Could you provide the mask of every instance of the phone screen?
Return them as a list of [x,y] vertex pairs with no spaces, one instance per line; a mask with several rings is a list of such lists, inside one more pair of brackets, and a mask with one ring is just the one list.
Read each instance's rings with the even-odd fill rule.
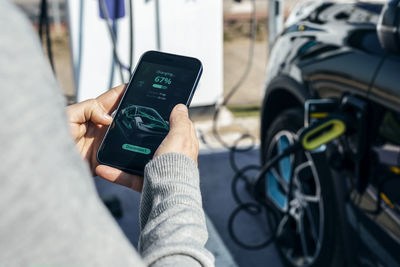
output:
[[201,65],[197,59],[195,64],[190,64],[190,58],[171,55],[172,59],[168,60],[158,60],[157,55],[166,55],[158,52],[151,52],[156,55],[146,60],[146,56],[143,56],[135,71],[108,131],[98,152],[98,159],[101,163],[113,166],[128,171],[136,173],[141,173],[149,160],[151,160],[158,147],[169,131],[169,117],[171,112],[175,105],[182,103],[188,105],[195,88],[201,72]]

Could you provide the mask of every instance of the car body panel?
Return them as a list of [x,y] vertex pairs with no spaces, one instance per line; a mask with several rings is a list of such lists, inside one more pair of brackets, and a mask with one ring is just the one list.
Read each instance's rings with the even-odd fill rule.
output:
[[[297,8],[289,17],[285,29],[275,42],[270,54],[266,78],[265,93],[262,112],[261,143],[262,147],[268,126],[278,112],[296,105],[304,105],[305,100],[312,98],[340,98],[345,94],[350,94],[366,101],[370,107],[371,118],[376,121],[371,129],[367,129],[376,140],[370,140],[371,158],[367,159],[372,172],[365,172],[371,176],[361,178],[367,182],[363,189],[349,187],[351,199],[346,206],[346,215],[353,235],[344,239],[351,239],[352,247],[344,247],[352,250],[359,263],[376,266],[400,266],[400,192],[400,55],[388,54],[382,47],[378,39],[376,26],[383,3],[334,3],[322,2],[310,4],[301,12],[302,8]],[[280,101],[277,95],[282,95]],[[291,96],[294,100],[288,101]]]
[[[312,95],[323,97],[338,97],[346,90],[363,96],[367,96],[370,85],[382,59],[384,53],[379,44],[376,32],[376,23],[378,19],[381,5],[373,5],[370,11],[365,4],[347,4],[335,5],[331,3],[324,3],[317,8],[318,12],[311,13],[307,18],[287,27],[275,43],[271,53],[268,67],[266,83],[269,84],[272,78],[281,75],[287,75],[301,84],[307,83]],[[335,14],[341,18],[335,20]],[[364,67],[359,68],[360,64]]]
[[376,78],[373,86],[371,89],[369,97],[372,101],[380,104],[387,108],[395,111],[400,113],[400,55],[390,55],[385,58],[383,63]]

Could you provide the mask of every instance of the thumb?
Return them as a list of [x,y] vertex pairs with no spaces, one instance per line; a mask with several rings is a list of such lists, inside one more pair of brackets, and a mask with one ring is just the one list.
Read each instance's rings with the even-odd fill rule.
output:
[[154,158],[163,154],[172,153],[178,153],[183,154],[193,159],[197,164],[198,148],[198,142],[193,124],[192,123],[189,118],[188,109],[184,104],[180,104],[175,106],[171,113],[170,118],[170,131],[157,150],[154,155]]
[[94,99],[95,100],[90,100],[90,104],[85,107],[85,117],[86,121],[91,121],[96,124],[107,125],[111,124],[113,118],[109,115],[98,101]]
[[179,104],[175,106],[170,115],[170,126],[171,130],[173,130],[177,128],[180,128],[184,123],[189,121],[189,119],[188,110],[186,106],[182,104]]

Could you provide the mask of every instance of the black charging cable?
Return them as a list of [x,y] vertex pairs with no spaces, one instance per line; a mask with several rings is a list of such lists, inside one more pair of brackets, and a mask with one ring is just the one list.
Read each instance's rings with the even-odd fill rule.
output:
[[[232,194],[238,206],[231,214],[228,221],[228,230],[231,237],[235,243],[244,248],[251,250],[260,249],[267,246],[275,240],[276,233],[276,229],[272,229],[272,235],[268,237],[265,241],[259,244],[247,244],[239,239],[234,230],[234,222],[239,213],[243,211],[255,216],[263,212],[269,212],[276,218],[276,213],[272,204],[268,201],[262,198],[258,189],[264,179],[265,174],[271,167],[288,154],[290,154],[290,150],[284,152],[270,161],[267,166],[251,165],[240,168],[236,161],[236,153],[241,153],[248,152],[254,149],[256,141],[254,136],[248,133],[243,134],[231,145],[227,144],[220,135],[218,128],[218,122],[221,109],[226,106],[232,97],[236,94],[247,78],[252,68],[254,57],[254,52],[257,30],[256,1],[252,0],[251,32],[250,37],[250,42],[248,54],[248,61],[245,69],[242,75],[226,96],[221,104],[217,105],[216,109],[213,115],[213,122],[212,127],[213,135],[220,144],[225,148],[229,150],[229,159],[230,165],[234,171],[235,175],[232,181],[231,188]],[[240,180],[244,181],[247,188],[252,194],[257,193],[256,202],[243,203],[237,191],[237,185]],[[245,173],[252,170],[260,171],[257,179],[253,179]],[[245,140],[250,140],[250,145],[242,147],[238,146]],[[204,143],[207,144],[201,131],[200,136]]]
[[[248,133],[244,134],[237,140],[233,146],[228,145],[222,138],[218,130],[218,120],[221,109],[226,106],[232,97],[235,95],[247,78],[251,70],[253,64],[254,58],[254,54],[255,44],[257,32],[257,19],[256,12],[257,12],[255,0],[251,0],[252,6],[251,27],[250,42],[248,54],[248,61],[245,69],[242,75],[235,85],[231,89],[226,96],[221,104],[217,104],[216,110],[213,115],[213,134],[217,141],[225,148],[232,151],[237,152],[245,152],[250,150],[254,148],[255,138]],[[252,139],[252,144],[245,149],[236,147],[244,139]],[[237,171],[237,165],[231,160],[231,164],[234,170]]]
[[103,14],[105,19],[108,32],[111,39],[112,46],[113,52],[113,56],[118,65],[120,78],[123,84],[125,79],[124,78],[123,71],[124,69],[130,72],[130,68],[126,67],[121,61],[117,51],[117,47],[116,34],[113,29],[112,21],[111,21],[105,1],[106,0],[99,0],[100,8]]
[[[291,211],[290,204],[283,212],[278,208],[270,197],[266,193],[266,183],[267,173],[273,172],[272,168],[284,158],[299,151],[311,151],[316,149],[322,145],[326,144],[348,132],[351,134],[355,119],[351,116],[347,115],[345,111],[339,109],[338,111],[300,130],[297,135],[296,141],[282,152],[276,155],[270,159],[261,167],[253,165],[245,167],[237,171],[232,183],[232,191],[234,198],[238,205],[229,218],[228,226],[229,232],[233,240],[240,246],[247,249],[259,249],[267,246],[277,238],[283,230],[290,216],[289,212]],[[275,222],[272,226],[271,219],[267,218],[271,232],[266,241],[260,244],[247,244],[239,239],[233,229],[234,221],[240,211],[244,211],[251,215],[258,215],[263,210],[271,215]],[[279,175],[274,175],[285,196],[287,203],[291,203],[293,196],[293,189],[294,185],[293,168],[290,168],[289,179],[289,183]],[[237,190],[237,184],[241,178],[245,183],[247,191],[249,191],[255,202],[245,203],[240,199]],[[257,175],[254,179],[250,179],[243,174],[250,170],[259,170]]]
[[[258,250],[266,247],[275,241],[280,232],[282,232],[284,226],[280,222],[278,225],[279,212],[283,215],[282,218],[288,218],[289,208],[282,214],[277,209],[270,199],[266,197],[262,188],[265,188],[265,183],[266,175],[274,165],[275,165],[283,158],[302,149],[301,143],[296,142],[281,153],[275,156],[271,159],[262,167],[255,165],[248,165],[237,171],[233,179],[231,188],[233,196],[238,206],[234,210],[229,217],[228,222],[228,232],[236,244],[248,250]],[[253,216],[256,216],[264,212],[268,219],[268,213],[276,223],[273,225],[269,224],[271,234],[266,239],[266,240],[258,244],[250,244],[246,243],[239,238],[234,230],[234,222],[240,212],[245,212]],[[254,198],[255,202],[249,202],[245,203],[241,200],[237,191],[238,180],[243,180],[247,189]],[[293,190],[293,178],[291,178],[287,189],[286,196],[289,203],[292,198]],[[257,170],[258,174],[254,180],[250,179],[243,174],[251,170]],[[293,175],[293,170],[291,170],[290,177]],[[282,180],[281,184],[285,182]]]
[[[248,152],[254,149],[256,141],[254,136],[248,133],[243,134],[231,145],[227,144],[220,135],[218,128],[218,122],[221,109],[226,106],[232,97],[236,94],[247,78],[252,68],[254,57],[254,52],[257,30],[256,1],[252,0],[252,8],[251,25],[250,42],[248,54],[248,61],[245,70],[237,82],[228,93],[221,104],[217,104],[216,110],[214,111],[212,123],[212,127],[213,135],[220,144],[229,151],[229,159],[230,165],[234,171],[235,175],[232,181],[231,189],[233,197],[238,205],[236,209],[231,214],[228,221],[228,230],[231,237],[236,244],[246,249],[259,249],[268,246],[275,238],[275,229],[272,230],[272,235],[268,237],[265,241],[259,244],[247,244],[238,238],[234,230],[234,222],[237,216],[240,212],[244,211],[252,215],[257,215],[264,211],[267,212],[272,210],[272,204],[264,200],[250,203],[243,203],[237,191],[238,181],[243,180],[250,191],[255,192],[257,191],[260,184],[264,179],[261,174],[265,173],[275,164],[289,152],[285,152],[274,159],[270,161],[271,165],[262,167],[258,165],[250,165],[240,168],[236,161],[236,153],[241,153]],[[255,170],[260,171],[260,175],[254,180],[245,174],[251,170]],[[250,145],[242,147],[238,146],[245,140],[250,140]],[[204,135],[200,131],[200,139],[207,145]],[[257,197],[258,201],[262,199],[261,197]],[[274,211],[272,214],[276,214]]]
[[[114,60],[116,61],[120,69],[120,75],[122,79],[123,73],[121,76],[122,69],[127,70],[131,74],[133,70],[134,46],[133,15],[133,0],[128,0],[129,10],[128,8],[129,14],[129,56],[130,54],[129,62],[129,66],[125,66],[119,59],[117,49],[117,32],[113,28],[107,8],[105,4],[104,0],[99,0],[99,7],[103,14],[105,19],[108,32],[110,36],[113,51],[112,74],[113,72]],[[74,74],[76,87],[79,87],[81,67],[82,57],[82,51],[84,15],[84,11],[85,5],[84,0],[80,0],[79,3],[78,33],[77,61]],[[110,81],[111,81],[113,77],[110,77]],[[111,89],[110,85],[107,89]],[[117,55],[117,57],[114,56]]]
[[[50,25],[49,21],[47,0],[41,0],[40,8],[39,25],[39,34],[40,40],[43,45],[43,39],[44,37],[46,42],[47,52],[48,58],[52,69],[55,74],[55,71],[53,57],[52,45],[50,35]],[[45,32],[45,37],[44,36],[44,30]]]

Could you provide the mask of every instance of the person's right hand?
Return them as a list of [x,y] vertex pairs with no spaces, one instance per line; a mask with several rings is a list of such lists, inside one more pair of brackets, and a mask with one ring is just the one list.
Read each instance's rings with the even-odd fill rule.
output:
[[[170,130],[168,134],[156,151],[153,158],[169,153],[178,153],[183,154],[194,160],[197,165],[199,145],[196,133],[193,125],[189,118],[187,107],[182,104],[177,104],[172,111],[170,117]],[[104,165],[100,165],[96,167],[96,174],[112,182],[123,185],[136,191],[141,192],[143,184],[143,179],[133,175],[131,175],[120,170]]]
[[177,104],[174,108],[171,113],[170,118],[170,131],[157,150],[154,155],[154,159],[155,158],[163,154],[172,153],[178,153],[183,154],[194,160],[197,165],[199,145],[196,133],[193,124],[189,118],[188,114],[188,110],[186,106],[182,104]]

